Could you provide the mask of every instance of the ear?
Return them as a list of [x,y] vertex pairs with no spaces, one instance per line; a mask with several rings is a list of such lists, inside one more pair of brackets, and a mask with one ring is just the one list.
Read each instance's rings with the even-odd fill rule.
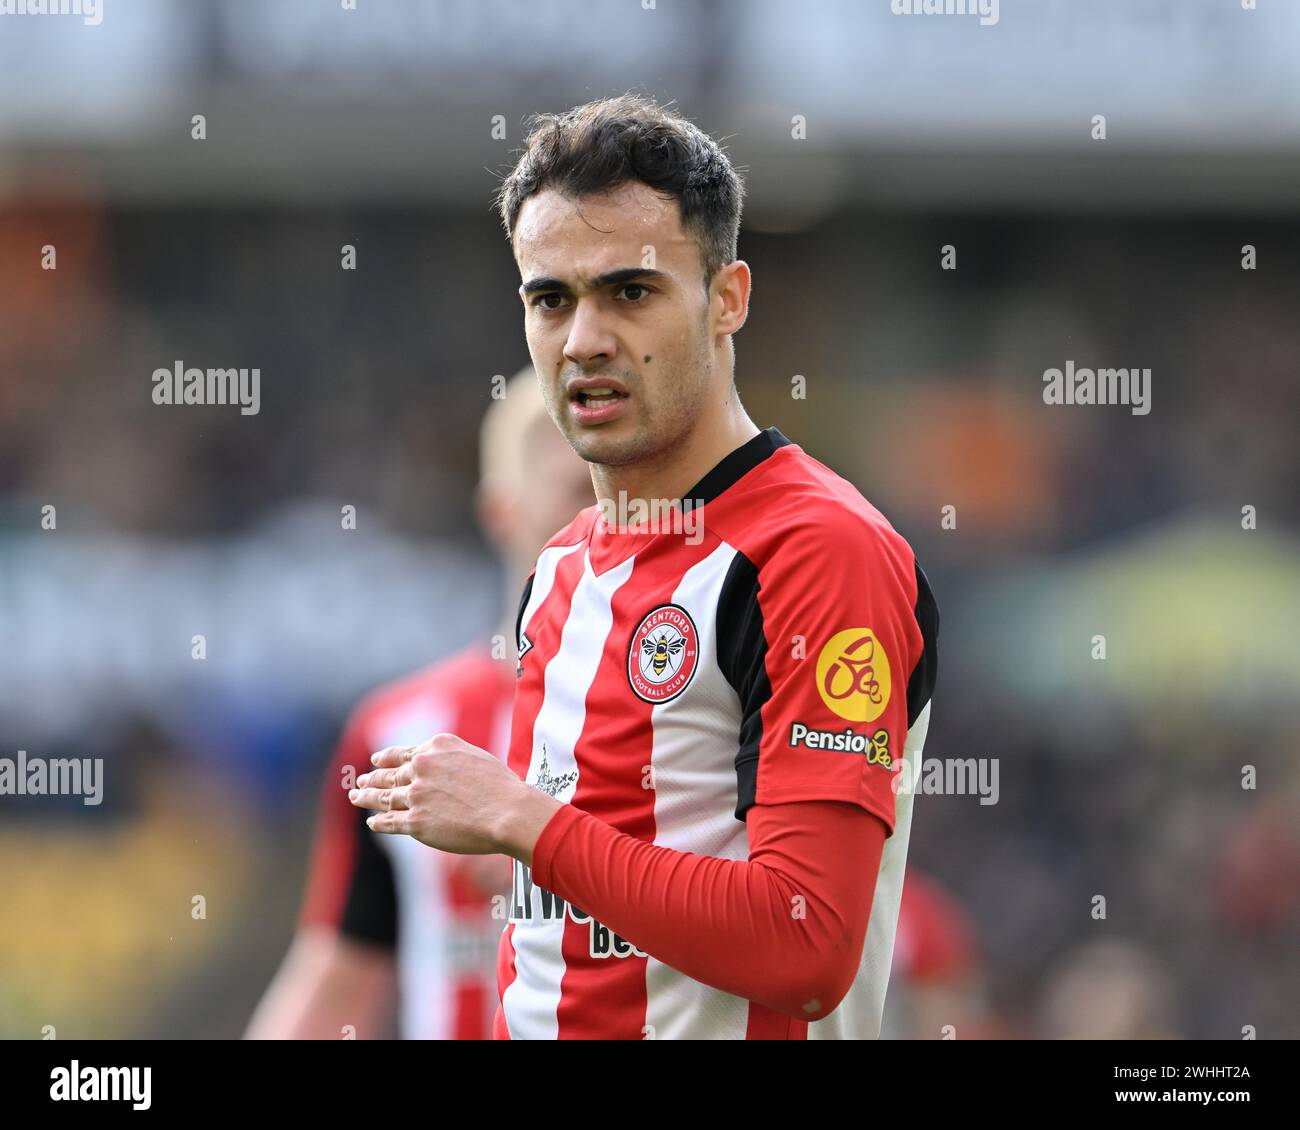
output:
[[504,551],[509,547],[509,535],[514,519],[514,506],[507,493],[489,479],[478,484],[475,493],[475,509],[478,522],[488,540],[498,549]]
[[714,326],[714,332],[719,335],[731,334],[741,330],[747,319],[751,285],[751,274],[747,262],[738,259],[719,269],[711,285],[711,303],[720,303],[720,312]]

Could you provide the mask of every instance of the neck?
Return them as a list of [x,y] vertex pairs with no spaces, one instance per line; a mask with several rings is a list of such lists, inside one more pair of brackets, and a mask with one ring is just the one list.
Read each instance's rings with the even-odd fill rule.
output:
[[646,460],[627,465],[615,466],[592,464],[593,485],[598,501],[616,503],[621,491],[627,499],[657,499],[678,500],[729,454],[757,435],[760,430],[749,417],[733,391],[724,408],[721,420],[700,419],[682,442]]

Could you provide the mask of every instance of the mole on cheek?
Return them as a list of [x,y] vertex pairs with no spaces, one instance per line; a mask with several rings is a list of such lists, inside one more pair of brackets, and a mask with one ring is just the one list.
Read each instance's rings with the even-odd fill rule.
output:
[[644,363],[650,363],[652,359],[651,355],[647,354],[644,358]]

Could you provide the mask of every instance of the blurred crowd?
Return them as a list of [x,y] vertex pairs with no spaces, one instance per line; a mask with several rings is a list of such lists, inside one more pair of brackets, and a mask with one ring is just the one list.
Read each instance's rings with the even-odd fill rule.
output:
[[[910,856],[950,945],[898,982],[886,1035],[940,1038],[951,1015],[958,1036],[1298,1037],[1294,959],[1300,937],[1300,541],[1300,321],[1300,228],[1236,220],[841,213],[797,233],[742,232],[741,252],[755,273],[750,322],[736,340],[738,387],[756,423],[775,426],[857,485],[914,545],[941,606],[940,665],[927,757],[1000,759],[1000,797],[924,796],[917,801]],[[494,632],[499,577],[474,522],[475,436],[493,381],[528,362],[511,254],[489,212],[61,208],[33,204],[0,211],[0,704],[7,755],[105,757],[106,803],[6,803],[0,838],[7,910],[0,928],[0,1035],[238,1035],[286,943],[300,899],[317,784],[344,714],[364,690]],[[176,364],[261,367],[261,412],[153,404],[151,373]],[[1041,374],[1066,363],[1152,369],[1152,411],[1044,404]],[[955,993],[923,1008],[925,983]],[[42,246],[57,247],[57,270],[40,270]],[[1259,248],[1259,268],[1242,270],[1244,244]],[[942,246],[956,247],[957,269],[941,269]],[[356,247],[356,270],[340,269],[343,246]]]

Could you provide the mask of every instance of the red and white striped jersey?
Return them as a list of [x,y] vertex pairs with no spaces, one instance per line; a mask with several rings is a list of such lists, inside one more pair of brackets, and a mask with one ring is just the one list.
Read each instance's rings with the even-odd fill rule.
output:
[[[369,812],[351,805],[347,793],[355,777],[371,768],[370,754],[389,746],[417,745],[438,733],[454,733],[504,759],[507,746],[514,687],[510,664],[490,658],[485,647],[476,646],[368,694],[352,714],[341,737],[322,792],[313,864],[300,922],[328,926],[354,940],[396,949],[401,1033],[408,1039],[487,1039],[498,1000],[493,982],[495,953],[503,922],[493,914],[492,894],[483,889],[482,860],[439,852],[411,837],[376,834],[364,824]],[[509,882],[509,870],[501,856],[500,890]]]
[[910,827],[911,791],[894,789],[900,758],[919,769],[936,667],[937,608],[909,546],[854,487],[769,428],[727,457],[684,497],[698,526],[631,530],[606,526],[597,507],[587,509],[545,546],[523,596],[518,623],[520,664],[508,764],[526,781],[628,835],[675,851],[730,860],[748,859],[746,814],[752,805],[834,800],[858,806],[883,821],[888,836],[878,870],[861,878],[875,891],[858,975],[841,1003],[822,1019],[785,1026],[766,1023],[764,1006],[691,979],[533,882],[531,871],[516,862],[508,923],[497,956],[501,1003],[493,1033],[500,1038],[741,1038],[775,1030],[813,1038],[876,1038],[889,974]]

